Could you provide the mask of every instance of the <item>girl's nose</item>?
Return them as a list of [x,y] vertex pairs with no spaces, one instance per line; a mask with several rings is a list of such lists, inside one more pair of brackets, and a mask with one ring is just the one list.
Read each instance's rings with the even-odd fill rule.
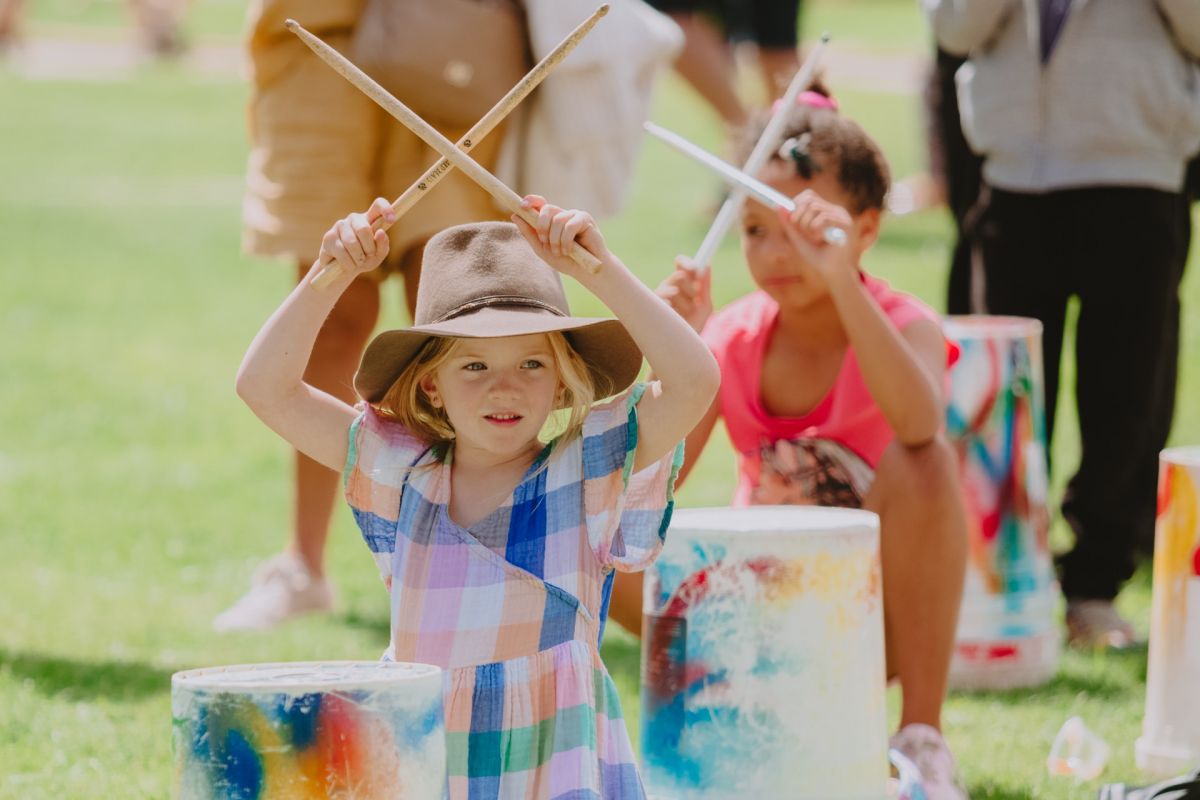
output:
[[780,263],[790,258],[794,253],[791,243],[781,234],[769,236],[765,243],[765,247],[766,255],[772,263]]
[[511,372],[506,370],[502,370],[497,372],[489,388],[492,394],[511,394],[516,392],[518,388],[518,382],[515,375]]

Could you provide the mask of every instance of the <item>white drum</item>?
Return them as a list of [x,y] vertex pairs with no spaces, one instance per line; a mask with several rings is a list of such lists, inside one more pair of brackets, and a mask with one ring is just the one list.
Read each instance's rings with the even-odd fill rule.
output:
[[1159,498],[1153,570],[1153,594],[1146,699],[1143,734],[1136,743],[1136,761],[1143,770],[1162,778],[1194,769],[1200,761],[1200,596],[1200,446],[1168,449],[1160,455]]
[[645,581],[642,662],[641,742],[643,775],[650,797],[674,800],[777,798],[793,800],[877,800],[886,797],[888,780],[883,623],[877,515],[866,511],[798,506],[749,507],[677,510],[662,555],[648,571]]
[[1040,685],[1054,676],[1060,655],[1059,592],[1050,551],[1041,333],[1041,322],[1031,318],[989,316],[958,316],[945,319],[942,330],[961,347],[960,357],[949,373],[951,386],[947,412],[947,434],[958,455],[963,495],[968,514],[969,559],[949,679],[953,688],[1000,689]]
[[441,669],[425,664],[350,661],[281,663],[207,668],[177,673],[172,678],[173,744],[176,768],[176,796],[185,800],[272,799],[443,800],[447,778]]

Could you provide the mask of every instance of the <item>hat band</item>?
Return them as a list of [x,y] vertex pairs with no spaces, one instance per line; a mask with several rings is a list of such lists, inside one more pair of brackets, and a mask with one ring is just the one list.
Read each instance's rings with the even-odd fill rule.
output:
[[513,295],[496,295],[474,299],[455,308],[428,324],[438,324],[472,312],[482,308],[494,306],[515,306],[533,308],[549,312],[560,317],[567,316],[562,310],[553,305],[527,296]]

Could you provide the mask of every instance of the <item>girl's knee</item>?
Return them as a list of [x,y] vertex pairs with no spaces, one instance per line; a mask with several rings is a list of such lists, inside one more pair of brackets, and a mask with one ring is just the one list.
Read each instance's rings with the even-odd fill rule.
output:
[[901,487],[903,491],[916,492],[926,497],[943,492],[958,493],[958,460],[955,451],[940,433],[929,441],[919,445],[905,445],[895,440],[885,452],[878,465],[877,474],[885,475],[888,481]]

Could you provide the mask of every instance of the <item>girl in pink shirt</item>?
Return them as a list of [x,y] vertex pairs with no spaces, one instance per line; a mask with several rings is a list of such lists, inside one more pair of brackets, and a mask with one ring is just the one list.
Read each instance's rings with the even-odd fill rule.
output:
[[[794,503],[862,507],[880,515],[886,645],[889,676],[898,679],[904,696],[901,723],[892,744],[918,764],[929,800],[963,800],[952,757],[939,731],[964,574],[968,538],[954,452],[943,438],[945,370],[956,353],[943,337],[936,315],[920,302],[861,272],[860,258],[876,240],[890,179],[879,147],[826,96],[808,91],[790,112],[783,145],[757,177],[796,200],[796,211],[789,216],[748,199],[741,216],[742,251],[758,290],[713,315],[708,273],[681,259],[658,293],[703,336],[721,366],[722,384],[711,409],[687,438],[681,482],[699,457],[719,416],[723,419],[739,457],[734,505]],[[635,631],[640,619],[640,577],[616,581],[610,615]],[[826,244],[823,231],[834,226],[847,232],[845,246]],[[752,144],[761,132],[761,125],[747,137]]]

